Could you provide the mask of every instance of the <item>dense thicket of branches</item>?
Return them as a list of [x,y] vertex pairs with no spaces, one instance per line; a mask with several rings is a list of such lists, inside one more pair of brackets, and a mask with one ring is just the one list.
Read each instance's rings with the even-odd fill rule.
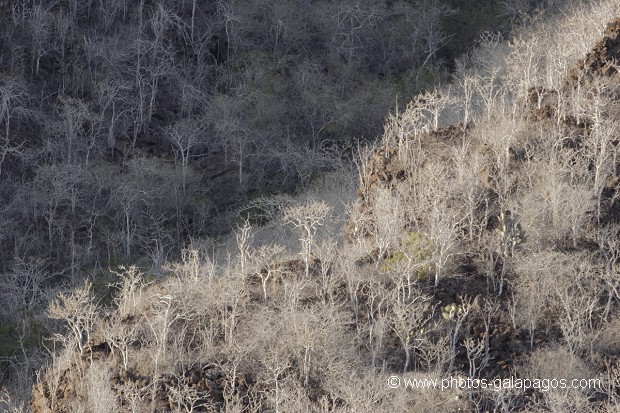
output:
[[[378,1],[257,1],[129,0],[79,1],[18,0],[0,2],[0,271],[8,305],[2,311],[2,331],[12,331],[45,306],[47,288],[81,280],[115,264],[135,263],[158,270],[168,258],[179,258],[183,246],[192,238],[216,237],[229,231],[241,201],[268,193],[299,191],[322,171],[340,167],[343,156],[350,156],[355,142],[372,140],[380,134],[384,115],[397,104],[446,76],[444,68],[460,51],[445,48],[454,37],[457,6],[440,2]],[[497,27],[500,8],[488,3],[489,18],[473,21],[466,48],[481,29]],[[12,337],[0,351],[0,357],[15,356],[20,347]],[[25,346],[31,346],[40,333],[36,327]]]
[[[0,284],[0,349],[9,393],[0,395],[0,408],[22,411],[19,397],[31,393],[32,411],[128,411],[317,412],[428,411],[439,405],[444,411],[615,411],[620,400],[619,347],[618,143],[620,19],[618,0],[569,4],[545,14],[524,15],[535,2],[482,3],[463,12],[455,2],[359,1],[287,1],[33,2],[4,3],[0,89]],[[425,391],[390,390],[386,379],[395,373],[404,378],[497,377],[600,379],[599,387],[551,391],[512,389]],[[469,18],[500,28],[502,19],[523,23],[507,40],[498,32],[485,32],[474,49],[453,61],[458,44],[470,44],[451,35]],[[385,119],[382,143],[358,151],[359,177],[341,158],[353,140],[374,138],[397,97],[410,102]],[[242,218],[231,235],[213,242],[213,234],[226,231],[227,211]],[[304,187],[302,194],[270,196],[269,191]],[[52,354],[43,370],[40,344]],[[237,209],[248,194],[255,198]]]
[[[228,231],[221,214],[250,192],[294,189],[308,182],[318,171],[332,167],[344,148],[361,139],[373,139],[380,133],[383,116],[393,107],[445,75],[442,64],[455,56],[445,47],[452,39],[450,22],[457,10],[438,2],[373,1],[319,2],[193,1],[32,1],[2,2],[2,58],[0,62],[0,124],[3,136],[0,154],[3,235],[0,244],[2,270],[7,270],[14,258],[39,257],[47,260],[56,271],[74,273],[85,265],[103,265],[131,259],[157,248],[179,254],[183,241],[190,236],[212,235]],[[491,18],[473,24],[470,33],[498,22]]]

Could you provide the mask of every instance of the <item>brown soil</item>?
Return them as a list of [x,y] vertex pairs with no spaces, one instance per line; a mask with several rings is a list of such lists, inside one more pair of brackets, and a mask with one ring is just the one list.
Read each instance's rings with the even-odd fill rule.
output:
[[583,60],[579,61],[570,73],[566,82],[568,87],[575,87],[580,82],[593,80],[595,77],[599,77],[609,78],[615,81],[620,79],[620,73],[618,69],[618,61],[620,58],[620,18],[616,18],[608,24],[601,38]]
[[[612,101],[620,101],[620,94],[616,90],[620,84],[620,17],[608,24],[603,36],[586,56],[576,64],[565,80],[563,91],[572,91],[577,87],[601,78],[613,87],[605,93],[614,93]],[[529,90],[525,106],[525,120],[534,128],[553,126],[558,122],[564,130],[564,145],[568,148],[580,150],[592,127],[590,119],[565,116],[558,120],[559,92],[541,87],[534,87]],[[485,334],[483,318],[484,312],[480,310],[480,305],[490,298],[488,280],[473,267],[462,276],[443,280],[435,291],[429,284],[428,291],[433,294],[433,302],[440,306],[461,302],[464,297],[472,298],[478,306],[469,322],[469,336],[482,338]],[[407,170],[400,160],[398,149],[392,146],[385,146],[374,150],[362,171],[358,195],[361,212],[372,210],[372,200],[370,195],[375,188],[391,190],[399,183],[407,179]],[[507,371],[531,351],[527,332],[514,330],[510,321],[498,315],[491,320],[490,339],[490,355],[493,361],[490,368],[496,375]],[[452,147],[476,126],[472,125],[464,129],[461,123],[426,134],[422,138],[423,146],[440,142]],[[388,251],[381,258],[376,250],[356,262],[358,268],[375,266],[377,262],[391,257]],[[620,186],[620,177],[611,177],[605,188],[605,197],[612,200]],[[349,222],[345,229],[348,240],[370,236],[370,231],[354,231],[354,222]],[[523,148],[510,148],[514,160],[522,160],[525,156]],[[534,344],[539,345],[554,339],[553,333],[544,337],[534,336]],[[620,217],[620,205],[611,205],[608,212]],[[504,294],[510,296],[508,284]],[[508,309],[497,314],[509,314]],[[620,110],[615,106],[609,110]],[[492,224],[487,230],[493,231]],[[468,362],[464,357],[463,366]]]

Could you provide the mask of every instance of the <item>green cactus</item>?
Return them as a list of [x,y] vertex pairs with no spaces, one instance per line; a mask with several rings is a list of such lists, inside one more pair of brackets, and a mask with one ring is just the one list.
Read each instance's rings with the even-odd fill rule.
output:
[[452,303],[441,308],[442,316],[444,319],[448,320],[452,320],[456,317],[454,316],[458,316],[463,312],[462,307],[455,303]]

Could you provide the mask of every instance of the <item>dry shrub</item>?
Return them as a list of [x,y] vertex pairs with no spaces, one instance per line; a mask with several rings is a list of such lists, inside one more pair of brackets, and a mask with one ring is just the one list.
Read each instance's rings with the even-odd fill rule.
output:
[[599,331],[597,335],[597,340],[593,342],[595,350],[603,354],[616,356],[620,355],[620,316],[617,316],[608,323],[603,326]]
[[117,405],[117,398],[116,393],[112,390],[111,385],[112,372],[108,364],[104,362],[94,362],[86,373],[85,381],[88,410],[93,413],[112,413],[116,411]]
[[546,391],[541,391],[541,404],[552,412],[577,412],[586,411],[589,407],[589,395],[592,394],[592,390],[576,388],[570,388],[572,379],[592,379],[596,377],[594,373],[585,362],[573,354],[565,347],[561,347],[541,349],[533,353],[525,365],[518,370],[519,377],[532,380],[539,379],[549,379],[566,380],[566,388],[550,388]]

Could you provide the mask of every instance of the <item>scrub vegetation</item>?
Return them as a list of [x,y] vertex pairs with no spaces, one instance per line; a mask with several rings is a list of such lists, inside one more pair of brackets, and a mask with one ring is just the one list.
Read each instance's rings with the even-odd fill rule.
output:
[[[322,412],[616,412],[620,406],[620,143],[620,4],[617,0],[552,2],[438,1],[220,1],[172,0],[42,1],[0,2],[0,410],[12,412]],[[545,385],[406,390],[405,380],[480,379],[545,379]],[[570,384],[564,388],[549,388],[555,380]],[[390,388],[397,376],[402,388]]]

